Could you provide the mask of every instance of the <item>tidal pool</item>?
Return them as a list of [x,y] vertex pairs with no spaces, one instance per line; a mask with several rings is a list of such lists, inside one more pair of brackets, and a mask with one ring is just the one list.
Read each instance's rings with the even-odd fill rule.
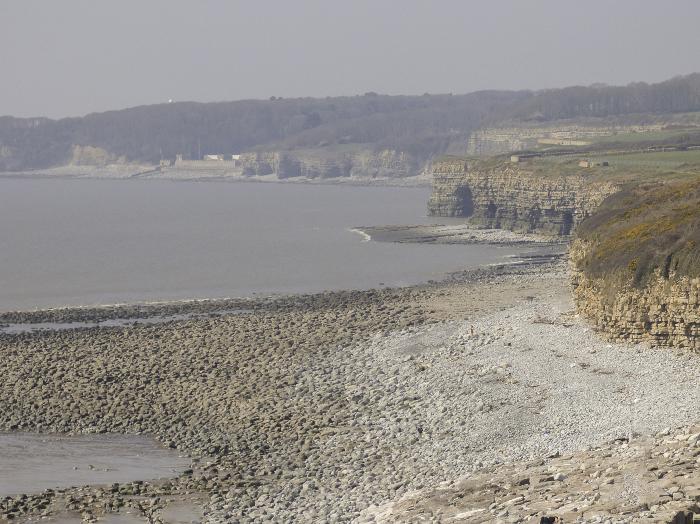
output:
[[122,327],[138,325],[150,325],[182,320],[188,320],[221,315],[244,314],[251,311],[239,309],[235,310],[226,309],[203,314],[195,313],[189,313],[173,315],[160,315],[144,318],[117,318],[100,321],[53,322],[18,323],[0,324],[0,333],[13,334],[18,334],[45,331],[60,331],[64,330],[103,327]]
[[176,476],[189,467],[190,459],[181,456],[175,451],[165,448],[152,438],[141,436],[111,435],[87,435],[71,436],[29,433],[0,433],[0,497],[25,493],[37,493],[47,489],[64,488],[83,485],[120,483],[138,480],[150,480]]

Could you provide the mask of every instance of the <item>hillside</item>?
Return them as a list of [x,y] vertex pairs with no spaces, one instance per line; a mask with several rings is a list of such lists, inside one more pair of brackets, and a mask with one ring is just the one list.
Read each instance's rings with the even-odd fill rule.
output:
[[420,166],[435,156],[447,153],[464,154],[472,131],[504,122],[535,125],[566,119],[614,119],[621,124],[650,119],[639,115],[684,113],[700,110],[700,73],[653,84],[637,83],[622,87],[590,86],[528,92],[485,91],[462,95],[391,96],[372,93],[351,97],[252,100],[210,103],[187,102],[146,106],[62,119],[0,117],[0,171],[26,170],[75,163],[75,146],[95,154],[79,161],[156,163],[162,158],[172,159],[180,152],[187,158],[197,158],[200,153],[224,153],[328,150],[331,157],[341,144],[364,154],[387,151],[410,155],[413,166]]
[[0,171],[39,168],[69,163],[74,145],[99,147],[117,159],[122,156],[125,161],[157,163],[160,158],[173,158],[180,152],[187,158],[197,158],[198,153],[238,153],[247,151],[280,150],[326,147],[342,144],[366,144],[378,150],[393,149],[424,157],[447,150],[453,142],[464,143],[469,134],[494,107],[502,107],[528,95],[524,93],[481,92],[462,96],[434,95],[408,97],[367,94],[363,96],[320,99],[284,99],[207,103],[186,102],[139,107],[58,120],[0,117]]
[[558,119],[593,117],[606,117],[612,115],[625,115],[639,113],[678,113],[696,111],[700,105],[700,74],[696,73],[685,76],[680,76],[655,84],[648,84],[643,82],[633,83],[626,86],[614,86],[600,85],[585,87],[577,86],[558,89],[543,90],[524,100],[518,101],[509,113],[511,117],[525,121],[546,121]]

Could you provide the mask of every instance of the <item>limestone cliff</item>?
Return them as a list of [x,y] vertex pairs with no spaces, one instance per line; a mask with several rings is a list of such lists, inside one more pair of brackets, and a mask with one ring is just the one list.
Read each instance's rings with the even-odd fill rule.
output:
[[256,177],[275,175],[282,179],[300,177],[315,179],[322,179],[348,177],[367,178],[400,178],[420,174],[424,164],[417,158],[401,151],[387,149],[375,150],[370,147],[357,147],[353,145],[344,147],[327,147],[311,149],[259,151],[241,153],[236,160],[215,160],[211,161],[177,160],[172,168],[166,168],[162,172],[189,171],[216,176],[241,176]]
[[88,145],[74,145],[72,148],[70,165],[77,166],[104,166],[117,163],[121,164],[126,163],[126,159],[112,154],[102,148]]
[[458,216],[471,217],[472,222],[489,227],[531,232],[542,232],[560,235],[569,235],[575,226],[590,214],[606,197],[617,189],[614,184],[592,180],[584,171],[557,170],[553,173],[536,169],[532,166],[501,161],[481,162],[458,159],[447,159],[434,163],[433,168],[433,190],[428,205],[429,214],[435,216]]
[[386,177],[404,177],[418,174],[423,166],[420,160],[404,152],[386,149],[377,151],[370,148],[323,148],[282,151],[247,153],[240,156],[244,175],[262,175],[275,173],[281,178],[301,177],[314,178],[359,177],[367,178]]
[[578,310],[612,339],[648,341],[658,345],[668,345],[700,349],[700,173],[675,174],[679,179],[674,181],[672,174],[666,173],[662,180],[648,181],[627,187],[604,201],[595,214],[578,228],[570,252],[570,259],[574,297]]
[[635,287],[629,278],[625,282],[612,284],[612,280],[620,280],[614,275],[596,277],[581,270],[581,263],[594,247],[588,242],[577,240],[572,243],[570,251],[570,265],[574,299],[578,311],[612,340],[623,340],[689,348],[700,351],[700,278],[692,278],[671,274],[666,277],[658,269],[643,287]]

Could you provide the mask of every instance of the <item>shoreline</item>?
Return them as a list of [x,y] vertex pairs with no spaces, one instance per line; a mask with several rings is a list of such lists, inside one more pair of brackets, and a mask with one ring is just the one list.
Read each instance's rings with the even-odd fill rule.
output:
[[165,174],[159,171],[157,166],[117,165],[104,167],[94,166],[65,166],[29,171],[0,172],[0,179],[39,180],[53,179],[60,180],[121,180],[144,181],[155,180],[175,182],[211,182],[281,184],[345,186],[352,187],[403,187],[408,188],[431,187],[433,178],[421,174],[403,177],[383,177],[379,178],[361,177],[312,178],[302,177],[279,178],[275,175],[255,176],[216,174],[183,170],[179,173]]
[[[361,234],[364,238],[378,242],[431,244],[452,245],[485,245],[508,246],[541,247],[562,247],[568,245],[568,238],[564,238],[535,234],[517,233],[501,229],[492,229],[480,227],[472,224],[422,224],[420,225],[398,225],[364,226],[351,229],[355,233]],[[441,216],[434,219],[440,220]]]
[[[689,423],[700,397],[690,378],[700,371],[700,364],[685,352],[607,343],[572,313],[564,261],[544,258],[527,265],[505,265],[456,273],[441,281],[403,288],[344,291],[260,299],[247,315],[225,315],[159,324],[0,336],[0,373],[11,379],[0,387],[0,429],[18,431],[147,433],[193,458],[191,472],[168,481],[138,483],[137,496],[155,501],[143,515],[159,516],[188,492],[203,502],[206,522],[272,518],[346,522],[389,510],[379,521],[403,521],[405,506],[391,503],[409,495],[417,497],[413,506],[422,508],[436,485],[470,475],[486,484],[504,466],[528,474],[527,460],[543,460],[554,467],[557,453],[587,453],[630,433],[627,404],[639,395],[643,400],[633,434],[653,435],[665,427],[680,428]],[[76,500],[81,513],[99,517],[107,506],[123,515],[135,487],[126,483],[115,493],[91,487],[0,501],[0,521],[5,511],[32,513],[30,501],[43,501],[51,514],[66,515],[64,500]],[[551,493],[569,496],[566,482],[550,486]],[[56,404],[35,404],[36,394],[52,398]],[[596,390],[606,391],[610,398],[587,395]],[[627,460],[627,455],[615,452],[609,460]],[[486,507],[486,521],[496,516]],[[39,389],[29,384],[42,379]]]
[[[688,507],[687,487],[680,481],[682,497],[669,497],[660,485],[649,503],[630,512],[628,502],[615,505],[619,491],[597,488],[598,498],[587,492],[588,475],[568,468],[570,458],[646,474],[646,457],[661,447],[667,456],[668,440],[657,435],[693,431],[700,392],[693,384],[700,362],[685,352],[638,345],[608,343],[574,313],[565,258],[568,245],[560,239],[477,228],[466,224],[352,227],[365,241],[440,244],[489,244],[524,248],[511,260],[446,274],[443,278],[407,286],[244,297],[145,302],[0,313],[0,323],[64,322],[66,329],[0,334],[1,373],[18,383],[10,389],[0,383],[0,430],[77,434],[90,433],[146,434],[192,458],[191,468],[185,474],[166,480],[126,483],[109,493],[97,486],[63,489],[50,493],[0,499],[0,514],[31,515],[38,506],[53,516],[131,514],[136,524],[185,508],[211,523],[272,519],[341,522],[400,522],[448,514],[453,521],[488,522],[509,517],[515,522],[538,514],[594,523],[599,514],[624,523],[664,515],[675,508]],[[532,480],[534,493],[502,480],[514,477],[545,478],[550,470],[572,480],[550,484]],[[37,405],[33,386],[27,399],[16,396],[24,381],[43,384],[40,393],[54,400],[52,406]],[[499,483],[505,484],[495,497],[474,497],[470,486]],[[675,472],[681,453],[693,453],[692,448],[679,450],[659,466]],[[647,493],[617,477],[634,501]],[[69,326],[73,323],[104,322],[124,320],[122,325]],[[463,507],[443,500],[445,493],[464,501]],[[105,393],[128,403],[105,403]],[[63,404],[63,398],[79,398],[78,404]],[[152,500],[148,510],[134,500]]]
[[[465,270],[459,270],[445,273],[439,280],[427,280],[404,286],[387,286],[352,289],[340,289],[315,292],[257,294],[235,297],[199,297],[169,300],[153,300],[85,305],[73,305],[28,309],[0,311],[0,327],[7,324],[21,323],[26,324],[52,322],[58,323],[71,322],[95,322],[118,319],[144,319],[161,316],[197,314],[215,314],[232,310],[258,310],[268,304],[305,301],[319,295],[347,294],[424,288],[463,280],[488,278],[483,275],[497,275],[507,268],[520,265],[531,266],[548,263],[555,259],[563,256],[564,251],[555,251],[548,253],[533,253],[525,252],[512,255],[502,262],[496,262]],[[504,244],[507,246],[538,247],[550,247],[554,244],[545,244],[524,242],[520,244]],[[360,228],[353,228],[347,230],[367,238],[363,241],[376,241]],[[499,246],[505,245],[494,242],[483,243]]]

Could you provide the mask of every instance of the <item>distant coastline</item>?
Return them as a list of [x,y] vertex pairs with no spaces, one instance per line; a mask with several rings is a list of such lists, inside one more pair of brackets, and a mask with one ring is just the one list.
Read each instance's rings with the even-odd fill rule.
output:
[[161,171],[158,166],[131,164],[113,164],[104,166],[82,166],[70,165],[34,170],[0,172],[0,179],[15,178],[53,179],[61,178],[99,180],[154,180],[177,181],[222,182],[261,183],[296,184],[305,185],[336,185],[392,187],[429,187],[433,181],[429,174],[401,177],[361,177],[357,176],[324,178],[298,177],[281,178],[274,174],[268,175],[252,176],[228,174],[214,170],[209,171],[203,170],[171,169]]

